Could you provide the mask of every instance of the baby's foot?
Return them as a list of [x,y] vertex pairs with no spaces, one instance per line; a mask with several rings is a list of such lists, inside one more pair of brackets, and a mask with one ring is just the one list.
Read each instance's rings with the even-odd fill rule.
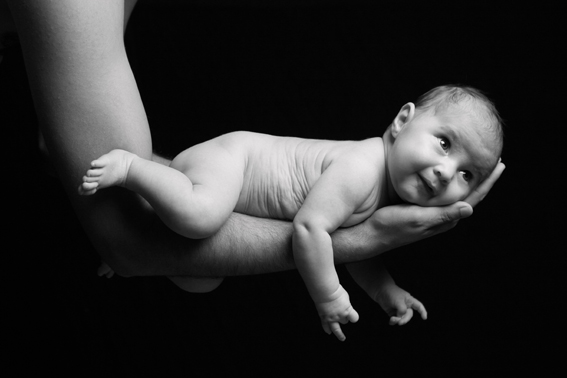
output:
[[98,190],[113,186],[121,186],[125,183],[128,173],[131,164],[136,155],[126,151],[116,149],[102,156],[91,163],[91,167],[83,178],[83,183],[79,186],[78,191],[80,195],[92,195]]

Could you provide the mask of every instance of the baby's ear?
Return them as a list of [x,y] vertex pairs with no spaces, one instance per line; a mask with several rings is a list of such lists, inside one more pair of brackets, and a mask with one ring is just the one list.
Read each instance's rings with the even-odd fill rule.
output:
[[402,129],[404,125],[410,122],[413,118],[415,114],[415,106],[412,102],[408,102],[402,107],[397,115],[394,119],[392,123],[391,130],[391,134],[395,139],[399,133]]

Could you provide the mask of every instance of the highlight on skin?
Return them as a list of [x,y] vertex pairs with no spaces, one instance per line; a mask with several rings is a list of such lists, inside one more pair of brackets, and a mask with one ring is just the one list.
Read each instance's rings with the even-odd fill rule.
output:
[[495,143],[494,148],[497,153],[497,156],[501,156],[504,136],[503,127],[504,123],[497,110],[494,104],[487,96],[484,92],[472,87],[456,85],[445,85],[434,88],[420,96],[416,102],[416,111],[425,112],[432,109],[434,114],[445,110],[450,106],[458,106],[468,111],[479,121],[484,130],[492,134]]

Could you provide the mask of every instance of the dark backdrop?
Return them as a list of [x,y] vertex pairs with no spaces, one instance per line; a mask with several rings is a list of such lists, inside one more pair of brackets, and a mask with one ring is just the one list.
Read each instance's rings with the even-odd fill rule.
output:
[[215,1],[206,5],[199,1],[161,7],[157,1],[141,1],[133,15],[126,38],[128,51],[150,122],[155,148],[171,157],[188,146],[222,133],[239,129],[286,135],[333,139],[358,139],[380,135],[402,105],[436,85],[457,82],[482,88],[494,100],[506,122],[504,158],[508,170],[472,216],[450,232],[383,255],[396,282],[424,302],[430,315],[427,321],[415,318],[405,327],[389,327],[387,316],[357,288],[341,266],[338,271],[361,317],[359,324],[344,327],[348,341],[341,343],[321,331],[315,311],[297,272],[230,278],[215,292],[204,296],[184,293],[162,277],[101,279],[95,275],[99,260],[85,237],[56,180],[44,174],[38,159],[35,117],[17,44],[4,50],[0,81],[3,139],[6,147],[3,186],[5,200],[4,257],[8,360],[21,371],[89,372],[165,376],[176,374],[307,372],[317,371],[407,375],[428,373],[455,376],[519,373],[535,367],[542,374],[556,363],[561,327],[558,256],[565,248],[557,235],[562,231],[560,132],[565,125],[564,62],[559,62],[566,28],[557,21],[557,10],[544,4],[500,6],[480,2],[418,7],[388,0],[375,7],[359,1],[309,2],[309,7],[297,2]]

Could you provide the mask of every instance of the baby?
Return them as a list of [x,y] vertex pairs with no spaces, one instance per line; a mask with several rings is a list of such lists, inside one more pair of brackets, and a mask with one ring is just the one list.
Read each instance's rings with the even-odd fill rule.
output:
[[[325,332],[332,331],[339,339],[345,340],[339,324],[358,321],[358,315],[351,305],[348,294],[340,284],[335,268],[330,234],[340,227],[348,227],[362,222],[380,207],[403,201],[423,206],[447,205],[464,199],[491,173],[498,163],[503,143],[502,125],[494,105],[479,91],[471,87],[441,86],[426,93],[414,104],[409,102],[403,106],[383,136],[359,141],[326,141],[274,136],[248,132],[233,132],[191,147],[178,155],[169,167],[141,158],[124,150],[114,150],[93,161],[79,188],[79,194],[90,195],[103,188],[121,186],[138,193],[148,201],[165,224],[174,231],[188,238],[205,238],[216,233],[233,211],[254,216],[293,220],[293,250],[295,262],[318,311]],[[199,279],[171,277],[177,285],[188,291],[199,291]]]

